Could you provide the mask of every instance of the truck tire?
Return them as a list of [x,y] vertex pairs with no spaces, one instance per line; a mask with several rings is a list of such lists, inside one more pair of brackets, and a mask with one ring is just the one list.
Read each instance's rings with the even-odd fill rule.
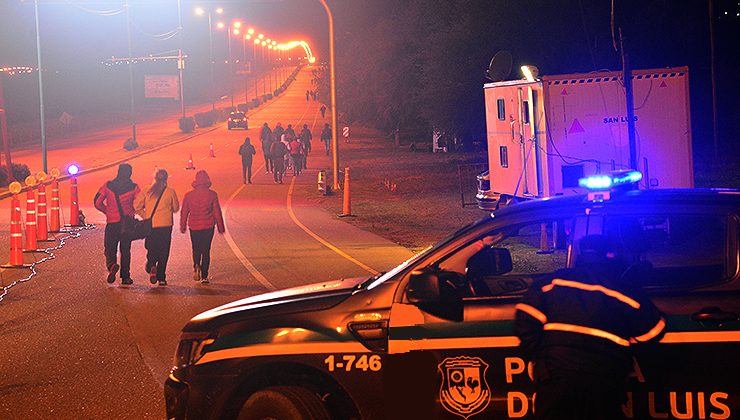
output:
[[263,420],[267,419],[282,420],[329,420],[330,416],[326,408],[317,395],[307,389],[297,386],[277,386],[263,389],[256,392],[249,397],[242,407],[237,418],[239,420]]

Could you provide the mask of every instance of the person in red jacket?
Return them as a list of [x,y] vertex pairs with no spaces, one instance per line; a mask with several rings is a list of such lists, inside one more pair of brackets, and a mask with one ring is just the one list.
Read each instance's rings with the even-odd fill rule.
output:
[[[140,192],[139,186],[131,180],[132,170],[131,165],[124,163],[119,166],[116,178],[105,183],[96,194],[94,200],[94,207],[106,215],[106,225],[104,239],[104,251],[108,273],[107,282],[113,283],[120,268],[121,285],[129,285],[133,283],[130,277],[131,245],[131,240],[124,239],[121,234],[121,209],[124,216],[133,216],[135,212],[133,203],[135,198]],[[118,248],[121,251],[120,266],[117,261]]]
[[196,173],[195,180],[192,184],[194,189],[185,194],[181,208],[180,229],[184,234],[189,226],[190,230],[194,268],[194,280],[207,284],[210,261],[210,250],[214,234],[214,226],[216,226],[219,233],[223,234],[225,230],[223,218],[217,193],[210,189],[211,181],[206,171],[201,170]]

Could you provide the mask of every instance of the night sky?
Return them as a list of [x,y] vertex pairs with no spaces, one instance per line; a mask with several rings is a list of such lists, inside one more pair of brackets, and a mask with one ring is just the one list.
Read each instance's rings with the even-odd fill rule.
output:
[[[107,67],[101,63],[108,57],[126,55],[126,13],[114,14],[123,5],[123,0],[39,0],[42,50],[48,118],[56,118],[63,111],[78,115],[94,112],[126,112],[128,105],[128,74],[125,66]],[[490,42],[480,46],[494,53],[498,48],[511,50],[516,64],[536,64],[544,75],[620,68],[619,59],[611,44],[610,17],[611,2],[607,0],[500,1],[488,0],[491,12]],[[705,132],[711,119],[708,12],[706,0],[615,0],[616,19],[625,32],[633,68],[645,68],[689,65],[691,77],[692,123],[695,130]],[[223,21],[238,19],[280,41],[299,39],[308,40],[320,60],[327,60],[327,36],[326,15],[318,0],[254,0],[200,1],[182,0],[184,53],[189,55],[186,71],[186,99],[191,102],[207,100],[208,60],[208,37],[207,18],[194,15],[194,7],[223,7],[227,14]],[[721,132],[736,139],[740,132],[738,97],[740,86],[736,78],[739,61],[740,0],[714,0]],[[36,56],[33,1],[3,0],[0,6],[0,66],[19,65],[36,66]],[[130,0],[134,55],[145,55],[178,49],[179,37],[161,41],[150,35],[167,33],[177,28],[177,0]],[[350,36],[363,25],[375,25],[392,2],[385,0],[330,0],[336,19],[339,54],[352,54],[357,52],[341,50],[342,39]],[[37,77],[33,75],[3,76],[7,106],[11,122],[37,120]],[[214,53],[219,81],[226,78],[227,41],[224,31],[214,30]],[[136,65],[136,75],[176,73],[175,62]],[[235,55],[241,54],[241,43],[234,42]],[[482,72],[488,63],[483,61],[479,67],[470,71]]]

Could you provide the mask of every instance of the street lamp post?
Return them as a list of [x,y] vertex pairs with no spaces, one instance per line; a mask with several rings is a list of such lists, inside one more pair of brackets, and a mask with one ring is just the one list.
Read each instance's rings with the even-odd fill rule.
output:
[[[210,81],[210,94],[212,105],[212,109],[216,110],[215,109],[214,80],[214,69],[213,46],[213,34],[212,36],[213,28],[212,17],[213,11],[209,9],[208,12],[209,43],[209,59]],[[199,7],[194,10],[197,15],[202,15],[206,13],[205,9]],[[215,11],[218,14],[223,14],[223,8],[216,8]]]
[[332,146],[333,176],[333,187],[335,191],[339,190],[338,169],[339,165],[338,152],[337,121],[337,111],[335,77],[335,65],[334,42],[334,27],[333,16],[325,0],[320,0],[328,16],[330,49],[330,88],[331,104],[332,126]]
[[[45,126],[44,100],[43,89],[43,76],[41,54],[39,21],[38,0],[34,1],[36,36],[37,59],[39,90],[40,127],[42,152],[42,166],[44,172],[48,172],[47,167],[47,148]],[[8,173],[11,174],[11,168],[8,166]]]

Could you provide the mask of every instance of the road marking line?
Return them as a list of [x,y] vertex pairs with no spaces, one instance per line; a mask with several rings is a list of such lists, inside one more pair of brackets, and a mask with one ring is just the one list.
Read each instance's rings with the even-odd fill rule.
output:
[[[240,249],[230,234],[228,229],[226,229],[224,236],[229,246],[234,254],[241,263],[263,287],[271,291],[278,290],[261,272],[259,272],[256,268],[246,257]],[[230,204],[235,197],[244,189],[245,185],[241,185],[229,198],[225,204],[222,212],[227,213]],[[263,167],[261,166],[256,170],[258,171]]]
[[295,224],[316,240],[331,250],[353,263],[359,266],[373,275],[379,274],[379,272],[357,260],[322,238],[300,222],[293,211],[292,206],[292,195],[296,177],[293,177],[289,187],[286,205],[289,215]]

